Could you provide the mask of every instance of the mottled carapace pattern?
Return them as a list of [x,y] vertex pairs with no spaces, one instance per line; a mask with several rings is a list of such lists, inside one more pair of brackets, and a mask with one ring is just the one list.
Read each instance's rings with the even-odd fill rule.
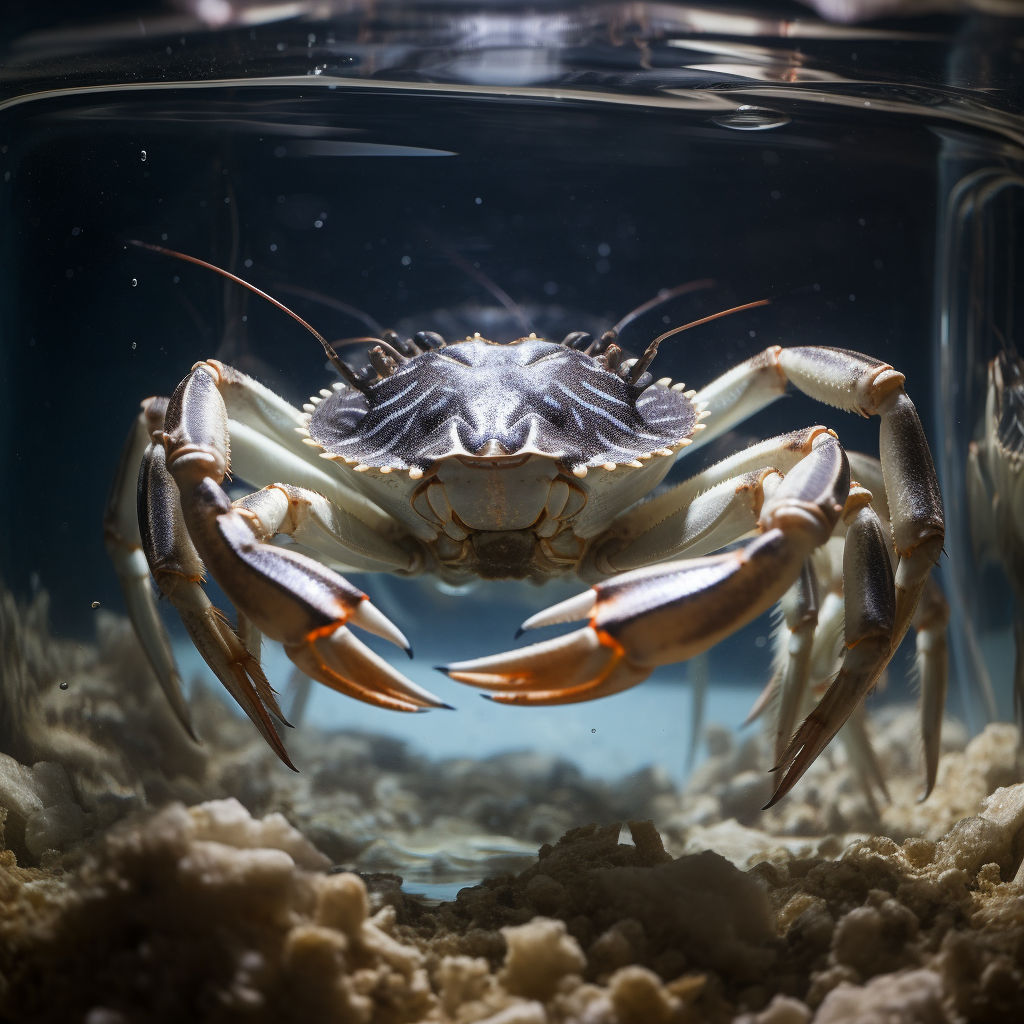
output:
[[373,467],[424,468],[445,457],[538,454],[558,459],[570,467],[630,462],[691,435],[697,420],[697,410],[681,391],[631,384],[620,375],[605,368],[599,360],[573,348],[542,340],[528,339],[505,345],[472,339],[422,353],[370,387],[365,394],[346,385],[317,406],[309,424],[310,437],[329,452]]

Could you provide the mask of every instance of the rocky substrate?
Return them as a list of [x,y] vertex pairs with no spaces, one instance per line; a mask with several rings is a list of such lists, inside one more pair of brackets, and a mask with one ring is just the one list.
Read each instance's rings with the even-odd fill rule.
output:
[[[914,710],[892,706],[872,715],[868,725],[889,793],[885,801],[862,784],[841,743],[832,744],[789,797],[766,813],[768,742],[757,732],[740,741],[723,728],[708,730],[708,755],[683,791],[655,768],[612,783],[588,779],[566,760],[519,752],[478,760],[433,760],[389,738],[300,728],[289,739],[304,772],[285,771],[247,723],[201,685],[193,686],[193,714],[205,743],[194,745],[172,717],[125,620],[99,611],[93,645],[52,638],[47,631],[45,593],[24,607],[0,591],[0,1020],[15,1022],[283,1021],[638,1024],[672,1022],[923,1024],[1024,1019],[1024,765],[1014,727],[994,724],[970,741],[949,722],[936,791],[922,804]],[[401,883],[484,879],[440,906],[409,895]]]
[[965,819],[941,840],[872,838],[853,844],[836,860],[791,857],[742,871],[713,851],[672,858],[651,822],[630,822],[631,844],[619,843],[619,824],[579,827],[542,849],[531,867],[461,891],[456,900],[433,908],[403,894],[394,876],[332,872],[329,859],[276,813],[256,820],[234,799],[185,807],[179,803],[111,829],[67,874],[54,864],[21,869],[10,851],[0,854],[0,1016],[10,1022],[116,1024],[153,1021],[554,1024],[655,1024],[741,1021],[745,1024],[1004,1022],[1024,1017],[1024,885],[1015,877],[1024,827],[1024,784],[996,791],[979,815]]

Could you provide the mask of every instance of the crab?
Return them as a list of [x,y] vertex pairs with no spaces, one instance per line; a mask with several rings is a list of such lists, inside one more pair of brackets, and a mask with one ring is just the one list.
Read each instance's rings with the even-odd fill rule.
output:
[[1013,685],[1015,714],[1019,728],[1024,729],[1024,362],[1015,351],[1003,350],[989,362],[985,411],[980,440],[971,443],[968,450],[968,495],[972,538],[979,560],[996,562],[1002,565],[1014,593],[1013,628],[1016,653]]
[[[353,371],[312,327],[300,320],[318,339],[339,376],[300,410],[241,372],[212,358],[196,364],[169,398],[147,398],[123,451],[106,514],[106,539],[135,629],[178,718],[192,730],[169,640],[153,599],[150,575],[177,611],[201,655],[286,765],[293,767],[274,723],[285,719],[258,659],[262,635],[279,642],[302,673],[350,697],[406,713],[447,706],[357,639],[352,626],[376,634],[411,652],[404,634],[336,570],[436,575],[453,584],[472,578],[545,580],[574,574],[590,588],[527,619],[520,631],[585,619],[583,628],[523,648],[441,667],[449,678],[486,690],[499,703],[534,707],[597,699],[637,685],[659,666],[684,661],[716,644],[785,597],[794,640],[783,696],[774,803],[788,792],[872,689],[910,625],[945,536],[941,499],[927,439],[900,372],[879,358],[836,348],[771,346],[696,391],[648,372],[661,341],[690,324],[657,337],[638,359],[625,359],[613,331],[594,340],[578,331],[557,342],[530,335],[501,345],[477,335],[450,344],[431,332],[373,339],[367,368]],[[880,466],[857,484],[836,432],[817,424],[760,442],[653,496],[677,458],[725,432],[783,395],[789,385],[842,410],[880,418]],[[814,710],[792,730],[807,684],[817,554],[831,545],[839,550],[844,636],[841,667]],[[237,610],[237,630],[210,602],[201,585],[207,571]],[[228,473],[256,489],[232,502],[223,488]]]

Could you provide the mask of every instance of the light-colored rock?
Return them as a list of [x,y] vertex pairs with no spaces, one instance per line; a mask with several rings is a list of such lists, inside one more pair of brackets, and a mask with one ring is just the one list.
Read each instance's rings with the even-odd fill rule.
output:
[[306,869],[323,869],[330,866],[330,860],[318,850],[279,813],[272,813],[261,819],[254,819],[236,798],[206,802],[190,809],[190,814],[195,824],[197,838],[209,840],[238,848],[260,848],[280,850],[288,854],[295,863]]
[[582,973],[586,966],[586,959],[576,939],[568,935],[564,921],[538,917],[524,925],[503,928],[502,932],[508,945],[508,953],[499,979],[510,993],[530,998],[548,998],[565,975]]
[[814,1018],[814,1024],[948,1024],[949,1019],[943,1007],[943,988],[939,975],[929,970],[921,969],[903,973],[887,974],[874,979],[863,987],[842,983],[825,998]]

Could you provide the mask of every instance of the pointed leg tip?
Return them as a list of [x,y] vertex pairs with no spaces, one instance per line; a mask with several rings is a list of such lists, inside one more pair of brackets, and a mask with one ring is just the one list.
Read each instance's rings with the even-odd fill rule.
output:
[[444,710],[455,711],[456,709],[455,707],[447,703],[440,703],[436,705],[438,709]]
[[518,639],[522,637],[526,632],[525,627],[521,626],[515,631],[514,639]]
[[431,667],[437,671],[445,675],[450,677],[450,673],[449,666],[443,665],[435,665]]
[[495,702],[495,698],[489,694],[479,694],[480,697],[485,700],[491,702]]
[[405,646],[405,651],[409,659],[412,660],[414,657],[413,649],[411,645]]

